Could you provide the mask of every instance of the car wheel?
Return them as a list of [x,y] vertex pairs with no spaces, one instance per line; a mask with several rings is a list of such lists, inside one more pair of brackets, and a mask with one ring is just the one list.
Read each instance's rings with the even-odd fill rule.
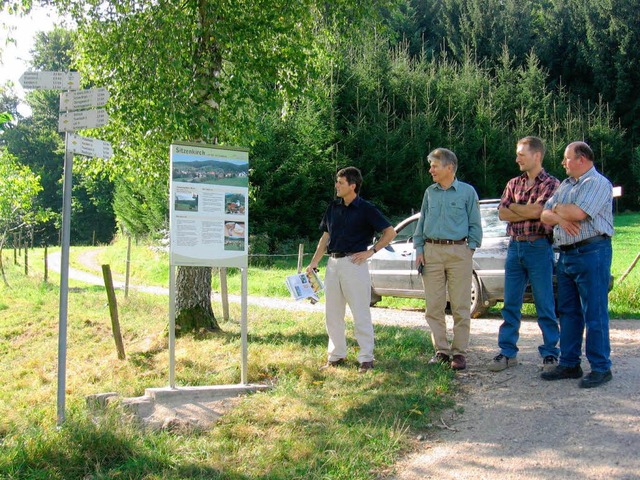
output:
[[485,296],[480,283],[475,274],[474,273],[472,277],[471,294],[471,303],[470,314],[471,318],[478,318],[484,314],[488,310],[488,306],[489,305],[485,306],[484,298]]
[[376,304],[381,301],[382,297],[374,292],[372,287],[371,291],[371,295],[370,306],[374,306]]

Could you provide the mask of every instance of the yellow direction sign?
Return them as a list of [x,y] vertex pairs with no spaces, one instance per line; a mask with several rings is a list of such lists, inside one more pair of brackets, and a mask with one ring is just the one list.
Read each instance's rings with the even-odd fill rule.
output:
[[59,118],[58,131],[63,132],[70,132],[85,129],[102,127],[108,123],[109,117],[105,109],[96,109],[94,110],[86,110],[74,112],[62,113]]
[[67,148],[71,152],[91,157],[95,157],[107,159],[111,158],[113,154],[111,145],[109,142],[97,139],[82,136],[72,133],[68,133],[68,144]]
[[74,111],[104,106],[107,102],[109,98],[109,93],[106,88],[99,88],[62,92],[60,95],[60,111]]

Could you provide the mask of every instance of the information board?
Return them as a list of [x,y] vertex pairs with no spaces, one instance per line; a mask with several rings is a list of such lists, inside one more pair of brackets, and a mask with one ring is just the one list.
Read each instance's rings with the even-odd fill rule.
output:
[[171,183],[170,188],[170,260],[172,265],[246,268],[248,264],[248,184],[249,164],[248,153],[246,149],[187,143],[174,143],[170,148]]

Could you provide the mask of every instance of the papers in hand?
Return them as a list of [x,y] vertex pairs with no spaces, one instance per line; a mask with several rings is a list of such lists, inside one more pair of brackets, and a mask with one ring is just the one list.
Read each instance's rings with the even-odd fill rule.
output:
[[295,275],[287,276],[285,282],[292,297],[297,300],[308,298],[315,304],[319,299],[318,294],[325,288],[317,272],[308,273],[304,272]]

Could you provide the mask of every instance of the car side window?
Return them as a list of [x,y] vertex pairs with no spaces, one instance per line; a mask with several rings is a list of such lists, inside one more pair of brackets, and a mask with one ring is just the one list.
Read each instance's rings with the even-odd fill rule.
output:
[[486,238],[495,238],[507,236],[506,229],[507,223],[499,219],[499,217],[497,208],[481,208],[481,220],[483,232],[483,236]]
[[413,236],[416,226],[416,221],[412,221],[404,225],[399,231],[398,229],[397,235],[392,243],[408,243],[412,242]]

